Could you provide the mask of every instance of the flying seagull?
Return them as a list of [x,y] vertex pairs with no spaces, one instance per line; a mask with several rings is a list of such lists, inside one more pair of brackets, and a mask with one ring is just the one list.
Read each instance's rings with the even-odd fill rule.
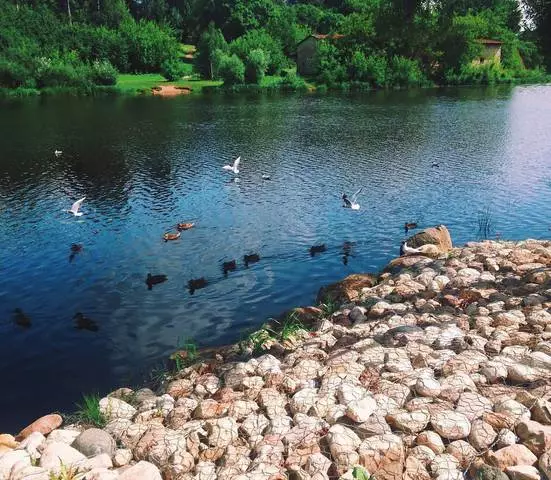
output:
[[222,168],[225,170],[233,172],[234,174],[238,174],[239,173],[239,169],[238,169],[240,162],[241,157],[239,156],[234,162],[232,166],[228,165],[223,166]]
[[57,157],[61,156],[63,152],[60,150],[55,149],[54,151],[54,155]]
[[342,195],[342,199],[344,203],[343,207],[348,208],[355,210],[359,210],[360,206],[357,202],[357,197],[362,190],[364,188],[362,187],[356,191],[352,196],[352,199],[349,199],[347,195],[345,194]]
[[82,204],[86,197],[84,197],[80,199],[73,203],[70,210],[67,210],[67,213],[71,213],[75,216],[82,216],[83,214],[82,212],[78,212]]

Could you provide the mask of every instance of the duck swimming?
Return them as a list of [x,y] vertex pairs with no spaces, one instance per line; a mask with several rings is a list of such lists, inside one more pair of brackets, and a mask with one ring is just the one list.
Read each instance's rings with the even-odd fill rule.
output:
[[230,260],[232,261],[223,262],[223,269],[224,275],[227,275],[227,272],[230,271],[235,271],[236,269],[236,261],[234,260]]
[[415,222],[405,222],[404,227],[405,232],[408,233],[409,230],[414,229],[418,227],[418,224]]
[[163,240],[164,238],[165,242],[176,240],[180,238],[181,234],[180,232],[174,233],[168,232],[163,235]]
[[207,286],[207,282],[205,278],[201,277],[202,278],[193,279],[189,280],[188,285],[188,289],[189,287],[190,294],[192,294],[197,290],[203,288]]
[[187,222],[189,223],[178,223],[176,227],[179,232],[190,229],[194,227],[195,223]]
[[150,273],[148,273],[145,284],[146,283],[148,286],[148,290],[152,290],[153,285],[159,284],[164,282],[168,280],[167,276],[162,274],[158,275],[153,275]]
[[70,252],[69,258],[69,262],[72,262],[77,254],[81,252],[83,249],[83,245],[81,244],[77,244],[73,243],[70,248],[71,254]]
[[244,255],[244,261],[246,268],[251,263],[255,263],[259,261],[260,259],[259,255],[255,253],[247,255]]
[[94,332],[98,331],[99,327],[95,321],[85,316],[79,311],[73,318],[75,322],[75,328],[79,330],[86,330]]
[[16,308],[14,311],[14,316],[13,320],[15,324],[21,327],[25,328],[29,328],[32,324],[30,317],[27,316],[20,308]]
[[327,250],[325,244],[321,244],[319,245],[315,245],[311,247],[310,248],[309,252],[312,257],[317,253],[321,253],[326,251]]

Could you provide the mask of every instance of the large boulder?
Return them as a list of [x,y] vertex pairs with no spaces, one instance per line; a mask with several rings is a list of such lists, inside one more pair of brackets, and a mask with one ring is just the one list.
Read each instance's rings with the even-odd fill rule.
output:
[[361,292],[362,288],[370,288],[377,284],[377,276],[369,274],[353,274],[338,282],[321,288],[319,291],[317,298],[317,303],[325,303],[329,302],[344,303],[354,302],[358,300]]
[[430,244],[437,246],[441,253],[445,253],[453,247],[450,234],[446,226],[442,225],[437,225],[439,226],[427,228],[407,239],[407,244],[409,247],[416,248]]

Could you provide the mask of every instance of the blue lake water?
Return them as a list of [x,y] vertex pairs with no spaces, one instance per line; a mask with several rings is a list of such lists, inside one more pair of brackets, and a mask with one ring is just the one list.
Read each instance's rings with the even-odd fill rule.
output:
[[[405,221],[418,221],[421,227],[446,223],[457,245],[479,238],[479,214],[484,211],[492,223],[491,235],[506,239],[547,238],[551,232],[551,86],[525,86],[487,89],[467,88],[348,95],[300,96],[205,96],[178,98],[51,98],[6,102],[0,108],[0,376],[3,386],[0,398],[0,431],[14,431],[38,416],[53,411],[71,411],[83,392],[105,393],[116,386],[140,383],[148,371],[174,351],[179,338],[194,338],[202,347],[236,342],[244,331],[293,306],[312,303],[320,287],[356,272],[376,271],[397,255]],[[198,222],[177,241],[164,243],[161,235],[181,220]],[[341,192],[351,193],[362,186],[359,212],[341,208]],[[79,311],[99,325],[97,332],[76,329],[73,317]],[[240,155],[242,160],[238,184],[221,167]],[[85,195],[82,218],[75,218],[64,212],[73,201]],[[168,281],[148,291],[145,281],[147,273],[168,275]],[[189,278],[205,277],[210,284],[192,295],[186,288]],[[14,309],[19,308],[33,321],[29,329],[13,324]],[[223,277],[221,263],[236,258],[239,269]],[[242,256],[256,251],[262,259],[245,269]],[[328,251],[312,258],[308,247],[325,242]],[[355,242],[346,265],[343,261],[343,242]],[[82,243],[83,249],[70,260],[71,243]],[[53,153],[56,148],[65,152],[57,158]]]

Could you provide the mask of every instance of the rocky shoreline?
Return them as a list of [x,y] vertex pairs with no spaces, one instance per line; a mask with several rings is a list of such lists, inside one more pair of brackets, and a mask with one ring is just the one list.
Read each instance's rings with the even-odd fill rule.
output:
[[236,349],[225,349],[180,370],[157,391],[121,388],[99,401],[99,408],[106,423],[101,430],[87,425],[62,425],[63,417],[54,414],[41,418],[15,436],[0,434],[0,479],[15,480],[207,480],[216,479],[261,480],[294,479],[298,480],[357,479],[457,480],[465,478],[484,480],[551,480],[551,241],[480,242],[453,249],[446,230],[426,241],[413,238],[411,245],[430,244],[422,254],[397,258],[379,275],[354,275],[319,292],[325,308],[311,307],[295,310],[291,333],[261,337],[261,342]]

